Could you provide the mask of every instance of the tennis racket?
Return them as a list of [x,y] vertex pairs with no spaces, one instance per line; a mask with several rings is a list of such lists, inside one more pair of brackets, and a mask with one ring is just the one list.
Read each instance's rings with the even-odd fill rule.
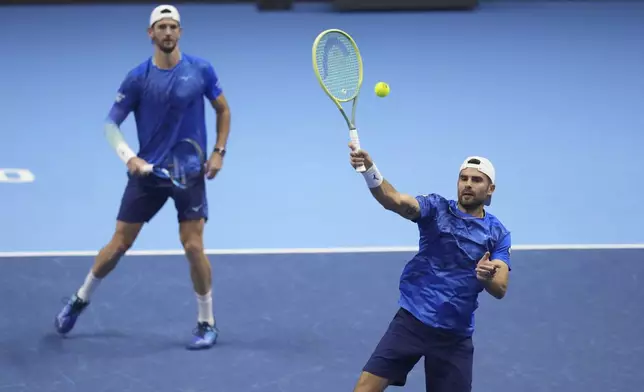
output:
[[[324,91],[336,105],[346,122],[349,129],[349,137],[359,151],[360,147],[359,138],[355,120],[356,108],[358,98],[363,79],[363,62],[357,44],[350,35],[340,29],[331,29],[321,32],[315,39],[312,49],[313,68],[319,82]],[[349,117],[341,104],[352,101],[351,117]],[[363,172],[367,169],[363,165],[355,169],[358,172]]]
[[180,188],[185,189],[189,187],[192,180],[204,175],[205,171],[205,155],[197,142],[191,139],[183,139],[176,143],[170,151],[167,157],[162,163],[154,165],[150,164],[143,167],[143,172],[151,173],[160,177],[168,177],[174,185]]

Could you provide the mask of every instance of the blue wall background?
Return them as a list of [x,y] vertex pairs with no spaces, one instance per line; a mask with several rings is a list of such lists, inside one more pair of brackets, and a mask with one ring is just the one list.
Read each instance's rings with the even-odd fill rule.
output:
[[[232,134],[223,172],[209,184],[211,220],[207,230],[207,248],[386,246],[414,246],[417,227],[384,210],[372,199],[361,177],[349,167],[346,124],[314,79],[310,56],[311,42],[320,31],[333,27],[345,29],[356,38],[365,59],[364,91],[356,114],[364,148],[374,156],[384,174],[400,190],[411,194],[435,192],[454,198],[458,165],[469,154],[486,154],[497,166],[498,186],[492,211],[513,231],[514,244],[643,243],[638,213],[644,188],[639,180],[644,121],[644,52],[642,48],[644,5],[640,2],[525,2],[487,2],[476,12],[334,14],[323,5],[300,6],[290,13],[258,13],[252,5],[181,5],[184,24],[183,50],[211,59],[219,74],[233,113]],[[126,72],[152,53],[145,30],[151,6],[127,6],[21,7],[3,7],[4,24],[11,37],[5,43],[6,61],[0,63],[3,115],[0,143],[0,168],[28,168],[36,175],[33,184],[0,183],[1,251],[95,250],[109,240],[126,178],[124,168],[102,137],[102,121]],[[145,229],[135,247],[139,249],[179,248],[174,208],[169,202],[159,216]],[[373,84],[382,80],[391,84],[391,95],[383,100],[373,94]],[[137,145],[131,117],[124,127],[129,142]],[[208,117],[214,141],[214,113]]]

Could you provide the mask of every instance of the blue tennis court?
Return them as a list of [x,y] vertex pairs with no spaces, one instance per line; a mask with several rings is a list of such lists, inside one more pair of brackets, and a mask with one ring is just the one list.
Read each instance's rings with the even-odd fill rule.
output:
[[[0,258],[0,390],[4,392],[105,391],[351,391],[359,372],[396,310],[397,278],[411,252],[336,253],[234,254],[213,255],[215,312],[222,334],[215,349],[198,353],[186,351],[184,345],[196,312],[185,260],[179,256],[129,256],[103,284],[75,330],[66,338],[60,338],[53,329],[53,318],[61,304],[61,297],[76,289],[92,260],[88,257]],[[546,391],[639,391],[644,379],[642,372],[644,346],[641,337],[644,267],[642,249],[589,250],[517,250],[514,255],[514,268],[508,296],[500,301],[482,295],[477,322],[474,390],[542,392]],[[422,366],[412,372],[406,390],[424,390]]]
[[[1,8],[10,38],[4,43],[8,61],[0,62],[0,80],[3,123],[0,145],[0,392],[282,392],[351,391],[361,370],[397,309],[399,275],[418,244],[418,227],[381,208],[348,163],[348,134],[342,117],[317,84],[311,65],[311,45],[317,33],[328,28],[346,29],[356,39],[365,62],[365,78],[356,116],[363,146],[373,155],[384,175],[398,190],[411,194],[437,193],[454,198],[457,168],[466,155],[485,154],[496,164],[499,180],[491,211],[513,232],[512,270],[508,294],[501,302],[482,293],[475,336],[474,392],[641,392],[644,384],[644,311],[644,236],[640,219],[644,97],[644,1],[489,1],[473,12],[334,14],[322,4],[297,5],[292,12],[258,13],[253,5],[179,4],[185,26],[181,49],[212,61],[231,106],[233,122],[223,171],[208,184],[210,217],[204,238],[213,264],[213,301],[221,338],[214,349],[198,353],[184,350],[197,313],[187,262],[182,255],[174,209],[170,202],[142,232],[130,253],[100,287],[73,332],[63,339],[54,332],[54,316],[86,276],[96,251],[110,238],[126,179],[125,170],[106,142],[101,127],[125,73],[153,52],[144,30],[152,5],[46,6],[9,6]],[[422,365],[413,371],[403,391],[424,391]],[[376,98],[372,87],[381,80],[392,86],[387,98]],[[137,148],[132,117],[123,125],[127,140]],[[211,145],[214,137],[214,113],[208,112]]]

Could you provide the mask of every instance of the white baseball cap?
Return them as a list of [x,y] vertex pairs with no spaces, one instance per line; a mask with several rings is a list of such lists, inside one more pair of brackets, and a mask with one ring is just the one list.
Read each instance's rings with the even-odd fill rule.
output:
[[180,24],[180,15],[176,7],[169,5],[158,5],[151,13],[149,23],[149,27],[160,20],[167,18],[174,20]]
[[[488,176],[492,184],[495,184],[495,169],[491,162],[486,158],[478,156],[471,156],[467,157],[461,165],[460,170],[461,171],[466,168],[472,168],[476,169],[480,172]],[[491,203],[491,196],[485,201],[485,205],[489,206]]]

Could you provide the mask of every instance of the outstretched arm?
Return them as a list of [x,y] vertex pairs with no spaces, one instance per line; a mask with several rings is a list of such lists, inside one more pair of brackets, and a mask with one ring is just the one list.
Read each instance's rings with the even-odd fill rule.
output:
[[388,181],[383,178],[368,153],[364,150],[356,150],[354,145],[350,144],[351,151],[350,156],[351,163],[354,168],[364,165],[367,170],[363,174],[372,195],[384,208],[412,221],[418,220],[421,216],[421,207],[416,198],[410,195],[398,192]]

